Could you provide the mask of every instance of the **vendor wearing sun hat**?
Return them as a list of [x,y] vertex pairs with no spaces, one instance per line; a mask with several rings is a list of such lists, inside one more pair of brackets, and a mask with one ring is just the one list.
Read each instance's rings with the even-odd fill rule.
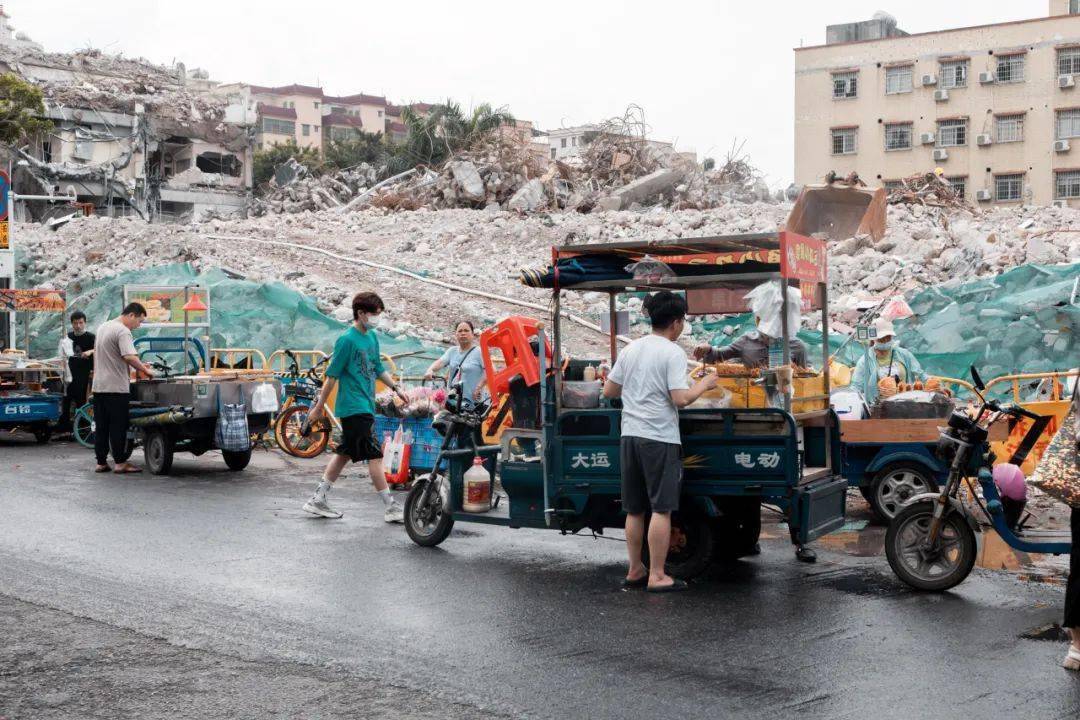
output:
[[894,377],[896,382],[912,384],[917,380],[925,382],[927,377],[920,364],[911,352],[899,346],[892,322],[884,319],[879,319],[872,323],[877,335],[867,352],[857,363],[852,378],[851,387],[862,393],[867,404],[873,404],[878,398],[878,382],[887,377]]

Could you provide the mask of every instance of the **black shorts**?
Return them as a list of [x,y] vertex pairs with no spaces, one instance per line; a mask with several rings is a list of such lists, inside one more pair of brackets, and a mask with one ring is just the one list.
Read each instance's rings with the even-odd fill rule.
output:
[[358,414],[340,418],[342,429],[342,438],[334,452],[349,458],[354,462],[358,462],[383,458],[383,450],[374,435],[374,416],[369,414]]
[[672,512],[678,510],[682,481],[682,446],[638,437],[622,437],[620,447],[622,508],[629,514],[637,514],[649,511],[658,512]]

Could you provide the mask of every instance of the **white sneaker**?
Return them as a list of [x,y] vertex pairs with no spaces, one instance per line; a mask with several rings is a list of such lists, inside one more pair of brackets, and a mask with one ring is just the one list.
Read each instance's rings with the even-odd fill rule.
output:
[[404,514],[403,507],[395,500],[391,505],[387,507],[384,513],[384,520],[388,523],[404,523]]
[[321,500],[313,497],[303,505],[302,509],[307,512],[327,518],[337,519],[343,517],[343,513],[336,511],[329,507],[325,500]]

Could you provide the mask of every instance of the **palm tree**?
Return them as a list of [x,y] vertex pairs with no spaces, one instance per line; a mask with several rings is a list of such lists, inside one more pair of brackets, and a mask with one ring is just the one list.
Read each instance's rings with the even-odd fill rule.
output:
[[487,103],[479,104],[467,118],[457,103],[447,99],[446,103],[433,105],[426,116],[420,117],[409,106],[402,109],[402,118],[407,130],[406,139],[394,149],[394,156],[390,160],[388,172],[392,175],[419,165],[435,166],[440,164],[459,151],[494,132],[501,126],[514,123],[514,117],[504,108],[494,109]]

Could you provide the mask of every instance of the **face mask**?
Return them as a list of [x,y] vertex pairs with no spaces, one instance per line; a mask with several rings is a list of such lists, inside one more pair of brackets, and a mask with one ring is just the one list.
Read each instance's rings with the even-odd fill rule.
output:
[[897,344],[895,340],[893,340],[886,342],[879,342],[875,343],[875,349],[880,352],[884,352],[889,351],[895,349]]

